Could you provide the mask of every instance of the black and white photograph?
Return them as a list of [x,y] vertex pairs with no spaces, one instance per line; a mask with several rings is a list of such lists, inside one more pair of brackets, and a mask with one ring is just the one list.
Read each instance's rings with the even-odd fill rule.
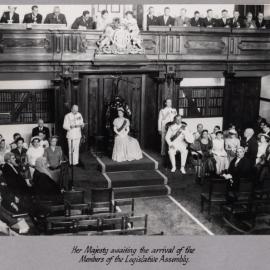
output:
[[0,4],[0,235],[8,236],[153,236],[266,235],[270,234],[270,4],[241,5],[235,4],[139,4],[135,3],[73,4]]

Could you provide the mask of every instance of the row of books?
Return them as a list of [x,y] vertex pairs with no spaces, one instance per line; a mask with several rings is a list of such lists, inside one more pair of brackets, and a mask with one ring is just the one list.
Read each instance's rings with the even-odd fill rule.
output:
[[195,89],[191,87],[192,88],[182,89],[180,87],[179,92],[179,97],[182,98],[186,97],[187,96],[187,92],[191,91],[191,97],[194,98],[200,98],[207,97],[207,94],[210,98],[213,97],[223,97],[223,88],[208,88],[210,87],[205,88],[201,88]]
[[221,98],[209,98],[208,105],[208,106],[213,107],[218,107],[222,106],[223,102],[223,99]]
[[53,94],[53,91],[49,89],[44,89],[40,90],[24,90],[20,91],[8,90],[0,91],[0,103],[3,102],[23,102],[26,94],[31,93],[31,96],[29,100],[32,100],[35,96],[35,100],[38,102],[47,102],[49,99],[50,94]]

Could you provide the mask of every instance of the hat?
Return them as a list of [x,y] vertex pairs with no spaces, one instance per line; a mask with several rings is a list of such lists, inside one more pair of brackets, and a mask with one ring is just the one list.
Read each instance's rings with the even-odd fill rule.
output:
[[117,107],[117,111],[122,111],[124,114],[125,111],[123,107],[119,107],[118,109]]
[[40,143],[40,138],[37,136],[35,136],[31,138],[31,142],[32,144],[34,140],[38,140]]
[[259,135],[258,133],[258,138],[262,137],[263,136],[268,140],[270,140],[270,138],[267,134],[261,133]]
[[185,126],[187,126],[187,123],[183,121],[180,123]]
[[229,134],[237,135],[237,131],[234,129],[229,129],[228,133],[229,131]]

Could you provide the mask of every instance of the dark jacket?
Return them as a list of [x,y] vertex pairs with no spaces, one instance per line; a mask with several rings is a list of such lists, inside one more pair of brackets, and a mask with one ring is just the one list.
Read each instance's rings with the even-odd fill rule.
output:
[[159,25],[158,18],[157,16],[153,16],[153,18],[150,18],[147,14],[147,30],[149,30],[149,26],[152,25]]
[[258,150],[258,143],[255,137],[256,136],[252,136],[247,142],[246,139],[247,138],[243,138],[242,142],[241,140],[241,145],[246,148],[247,146],[247,151],[245,153],[245,157],[247,157],[251,162],[251,166],[254,166]]
[[221,17],[220,19],[216,20],[216,27],[226,27],[230,26],[230,19],[226,19],[225,23]]
[[19,165],[25,164],[26,162],[27,156],[26,158],[27,149],[23,148],[22,149],[20,153],[19,151],[16,147],[15,149],[12,149],[11,152],[15,154],[16,162]]
[[[48,140],[50,136],[50,132],[49,128],[44,126],[42,130],[41,130],[45,135],[46,136],[45,139]],[[38,136],[38,134],[40,131],[39,127],[36,127],[32,129],[32,137],[37,136]]]
[[233,28],[240,28],[238,27],[243,28],[244,26],[244,21],[243,19],[239,17],[236,21],[235,18],[231,18],[229,19],[230,23],[230,27]]
[[207,17],[205,18],[204,19],[204,26],[207,27],[211,27],[209,26],[216,27],[217,25],[217,20],[215,18],[211,18],[209,21]]
[[16,195],[26,195],[31,193],[31,188],[28,187],[25,180],[21,175],[15,167],[15,171],[9,164],[6,163],[3,168],[3,175],[7,185],[8,189],[9,189]]
[[[10,12],[8,11],[6,12],[4,12],[1,19],[0,23],[8,23],[8,22],[10,19]],[[19,23],[19,14],[15,13],[14,13],[12,17],[13,22],[11,23]]]
[[267,21],[263,19],[260,23],[257,18],[255,21],[256,26],[258,29],[263,28],[268,28]]
[[23,23],[28,23],[26,24],[31,23],[37,22],[35,23],[40,24],[42,23],[42,16],[41,14],[37,14],[36,18],[36,22],[34,19],[32,15],[32,13],[27,13],[29,14],[25,14],[23,21]]
[[192,19],[191,17],[190,24],[191,26],[200,27],[204,26],[204,20],[201,18],[200,18],[197,20],[196,21],[194,16]]
[[84,16],[79,16],[81,17],[76,18],[71,27],[71,29],[79,29],[79,26],[82,26],[87,28],[88,29],[94,29],[94,24],[93,19],[91,16],[86,22],[83,17]]
[[164,19],[164,15],[161,15],[163,16],[159,16],[157,19],[158,21],[158,25],[163,26],[165,26],[174,25],[174,21],[175,21],[173,17],[169,16],[166,22],[166,23],[165,25]]
[[67,25],[67,23],[65,15],[60,13],[57,18],[56,15],[53,13],[51,13],[47,15],[44,21],[44,24],[63,24]]

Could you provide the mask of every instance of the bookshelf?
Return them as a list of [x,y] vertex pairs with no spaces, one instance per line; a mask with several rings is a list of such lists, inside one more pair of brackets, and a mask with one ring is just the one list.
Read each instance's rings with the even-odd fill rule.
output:
[[0,124],[12,124],[19,123],[23,124],[30,123],[35,123],[40,117],[46,122],[54,122],[54,89],[45,89],[25,90],[21,90],[17,89],[15,90],[0,90]]
[[222,116],[223,112],[223,93],[224,87],[180,87],[178,91],[178,110],[181,115],[186,118],[198,117],[218,117]]

